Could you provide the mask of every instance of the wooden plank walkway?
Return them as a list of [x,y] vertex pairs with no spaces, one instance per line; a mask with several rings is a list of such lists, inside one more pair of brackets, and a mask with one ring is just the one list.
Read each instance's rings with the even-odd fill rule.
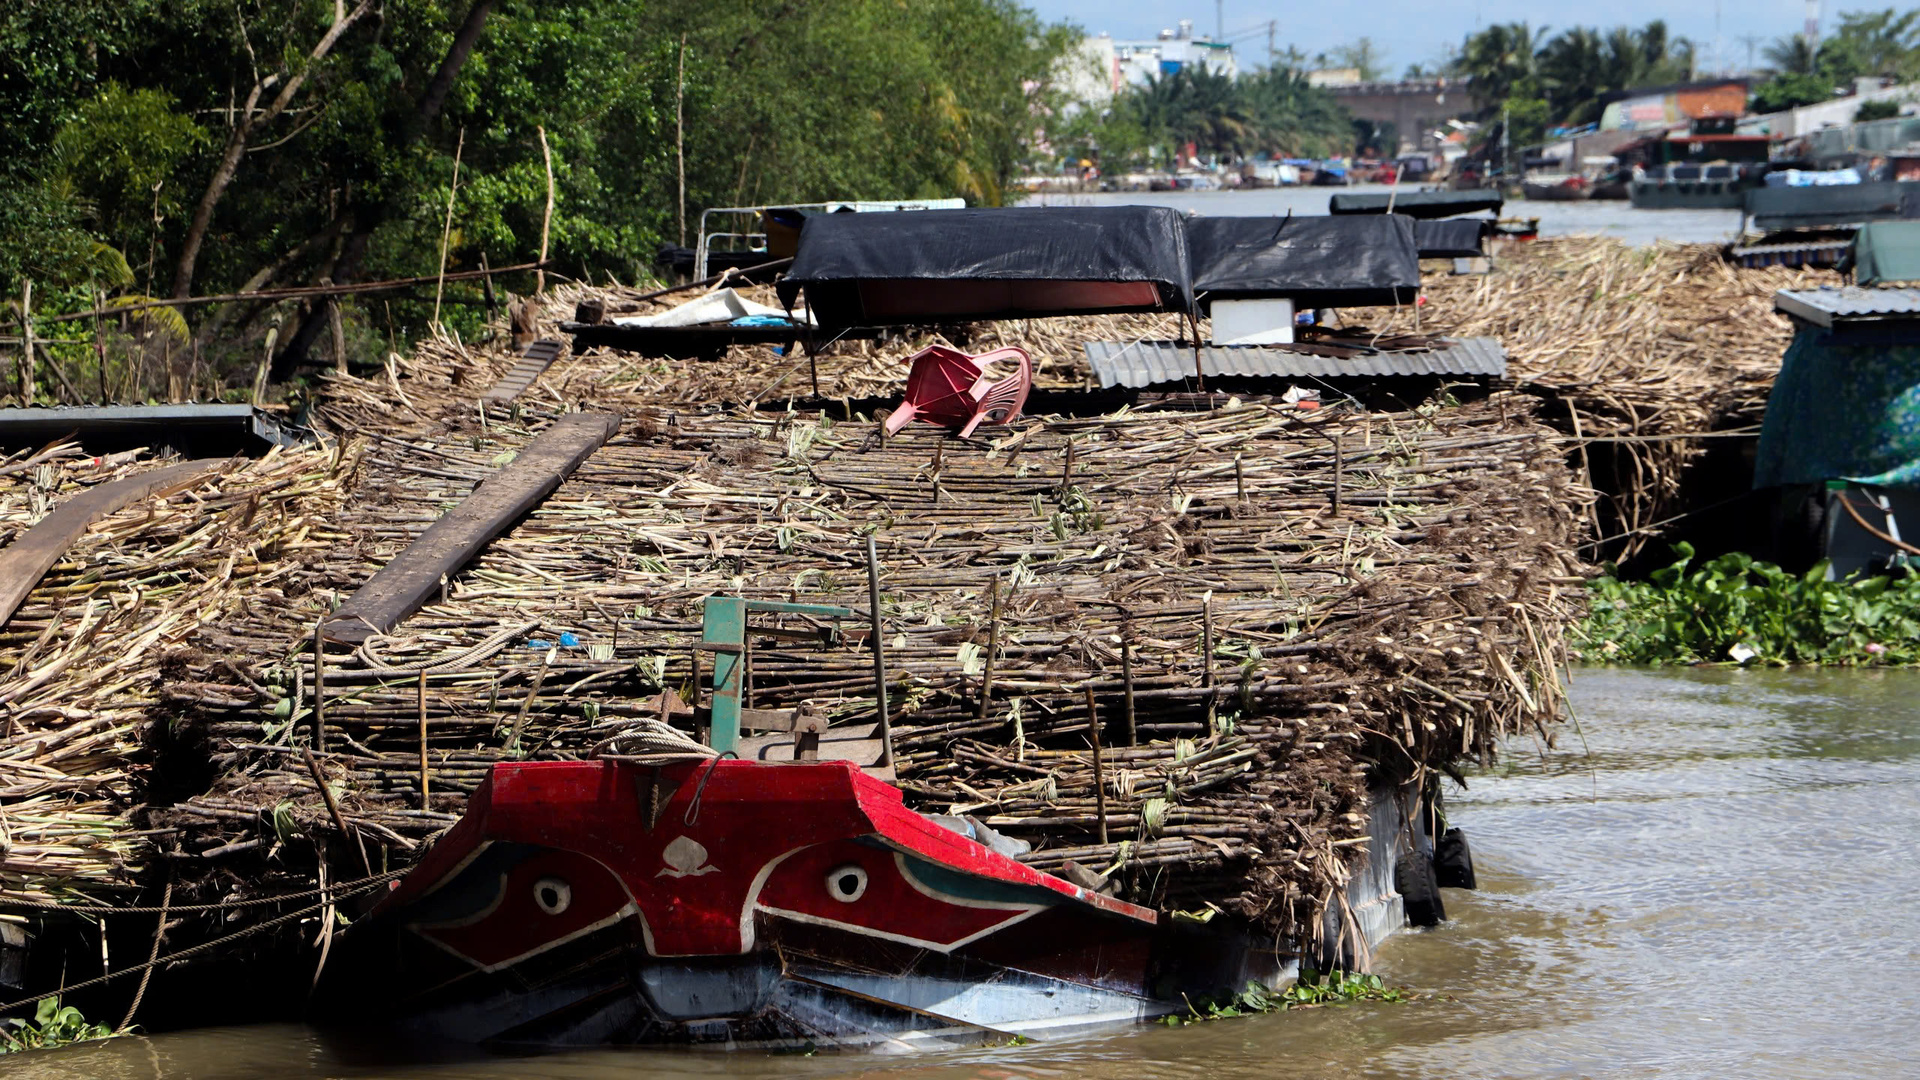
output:
[[530,387],[558,358],[566,343],[558,339],[541,339],[526,346],[519,359],[483,397],[483,403],[491,405],[503,405],[511,402]]
[[514,460],[480,485],[363,585],[324,624],[320,633],[328,641],[356,645],[392,630],[440,590],[440,582],[471,561],[484,547],[544,501],[581,463],[618,431],[622,417],[612,412],[574,413],[561,418],[522,449]]
[[228,462],[224,457],[184,461],[93,487],[71,498],[14,540],[0,555],[0,627],[5,624],[48,571],[93,523],[135,502],[151,497],[168,495],[192,486]]

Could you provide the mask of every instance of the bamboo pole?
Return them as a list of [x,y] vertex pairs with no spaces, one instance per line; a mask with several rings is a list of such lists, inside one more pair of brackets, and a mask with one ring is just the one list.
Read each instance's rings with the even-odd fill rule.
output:
[[18,375],[22,408],[33,406],[37,393],[35,374],[35,349],[32,316],[32,280],[28,278],[22,281],[22,297],[20,310],[22,331],[22,355]]
[[430,810],[430,779],[427,693],[428,673],[423,667],[418,676],[419,779],[420,809],[424,811]]
[[1001,604],[1001,593],[996,578],[990,581],[991,592],[988,643],[983,668],[978,717],[983,722],[988,718],[996,657],[999,647]]
[[888,702],[887,675],[884,636],[885,631],[879,584],[880,573],[874,534],[870,531],[866,536],[866,555],[870,612],[870,635],[872,643],[874,684],[883,750],[882,767],[892,767],[895,761],[894,741]]
[[1104,770],[1100,734],[1100,724],[1092,682],[1088,682],[1084,687],[1085,700],[1088,717],[1089,738],[1091,743],[1093,778],[1096,812],[1098,842],[1103,845],[1109,843]]
[[687,240],[684,122],[685,60],[687,35],[683,32],[679,43],[676,84],[675,115],[675,144],[677,183],[677,200],[678,244],[685,248]]
[[[452,218],[454,211],[461,161],[464,147],[464,125],[457,136],[456,153],[453,163],[442,238],[440,247],[433,316],[432,321],[435,326],[439,326],[444,287]],[[544,251],[541,259],[544,263]]]
[[[546,185],[546,197],[543,211],[540,248],[538,261],[542,268],[536,272],[536,295],[543,295],[545,291],[545,275],[544,268],[548,258],[551,220],[555,206],[555,185],[551,154],[548,140],[543,126],[536,127],[541,145]],[[488,277],[487,291],[489,307],[492,303],[491,281]]]

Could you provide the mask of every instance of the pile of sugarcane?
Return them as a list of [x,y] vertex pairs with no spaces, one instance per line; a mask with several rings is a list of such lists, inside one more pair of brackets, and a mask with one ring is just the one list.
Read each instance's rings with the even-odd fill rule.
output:
[[[139,884],[139,872],[167,833],[144,831],[132,820],[147,791],[149,757],[174,745],[167,721],[170,698],[193,691],[177,678],[185,668],[222,659],[193,653],[189,640],[251,606],[281,603],[302,561],[344,537],[330,532],[323,519],[343,496],[340,459],[321,450],[234,463],[184,492],[126,509],[96,524],[36,587],[0,633],[0,705],[6,712],[0,735],[0,889],[13,898],[59,901],[106,895]],[[62,444],[0,466],[0,529],[13,538],[75,492],[152,467],[150,456],[136,451],[99,460]]]
[[[1658,538],[1660,526],[1679,512],[1685,470],[1703,449],[1702,433],[1756,428],[1792,329],[1771,307],[1774,291],[1836,283],[1831,269],[1737,268],[1716,245],[1632,247],[1606,238],[1571,237],[1502,246],[1490,275],[1452,275],[1430,268],[1424,277],[1425,305],[1341,311],[1342,322],[1382,332],[1494,337],[1508,349],[1512,379],[1549,402],[1541,417],[1567,434],[1598,443],[1577,459],[1608,495],[1608,556],[1625,557]],[[880,342],[837,342],[812,361],[759,348],[735,348],[722,363],[649,361],[604,351],[578,360],[572,376],[635,392],[635,404],[774,401],[810,395],[816,372],[822,398],[855,400],[897,394],[907,356],[925,344],[948,340],[921,327]],[[946,329],[962,347],[1024,346],[1035,358],[1037,387],[1074,388],[1093,385],[1081,344],[1090,340],[1173,339],[1189,333],[1180,316],[1170,313],[982,324]],[[571,316],[577,300],[592,298],[612,308],[648,314],[697,295],[697,291],[645,299],[647,292],[575,286],[551,292],[541,314],[547,328]],[[778,303],[769,287],[749,289],[760,303]]]
[[1581,565],[1569,550],[1588,500],[1524,398],[1382,415],[1251,402],[1208,413],[1150,409],[1087,417],[1031,417],[965,442],[924,424],[884,440],[875,421],[782,411],[687,411],[671,403],[629,408],[622,433],[392,635],[313,655],[315,622],[526,441],[560,394],[562,406],[646,396],[623,385],[596,391],[578,376],[612,360],[565,359],[513,413],[482,414],[471,402],[505,363],[443,339],[373,380],[333,379],[324,416],[353,466],[352,495],[327,522],[343,540],[287,569],[281,597],[202,628],[190,644],[201,655],[164,690],[184,737],[204,741],[217,778],[208,791],[153,814],[208,888],[238,889],[255,867],[315,837],[347,874],[403,863],[453,821],[493,762],[531,757],[587,757],[617,726],[698,694],[701,601],[716,593],[857,608],[839,643],[756,640],[749,675],[755,708],[813,705],[847,726],[877,719],[867,626],[866,535],[877,541],[883,646],[900,784],[922,810],[965,813],[1034,844],[1033,865],[1109,873],[1131,899],[1173,909],[1215,906],[1292,933],[1312,925],[1362,849],[1369,773],[1405,780],[1491,751],[1501,735],[1557,716],[1565,623],[1579,607]]
[[[1677,509],[1685,467],[1702,451],[1702,433],[1758,428],[1773,380],[1792,334],[1789,320],[1773,311],[1773,293],[1839,283],[1832,269],[1742,268],[1726,262],[1721,246],[1705,245],[1632,248],[1612,239],[1580,237],[1505,246],[1488,276],[1426,274],[1421,327],[1430,332],[1498,338],[1510,354],[1510,375],[1526,389],[1551,399],[1541,415],[1564,430],[1605,444],[1608,474],[1595,479],[1608,494],[1612,529],[1622,534],[1621,556],[1657,539],[1657,528]],[[1406,328],[1413,314],[1379,310],[1352,315]]]

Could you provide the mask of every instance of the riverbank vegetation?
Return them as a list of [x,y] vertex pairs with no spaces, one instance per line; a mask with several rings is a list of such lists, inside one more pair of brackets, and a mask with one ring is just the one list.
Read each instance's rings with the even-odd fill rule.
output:
[[1677,561],[1640,581],[1624,581],[1608,574],[1592,581],[1590,614],[1573,635],[1587,661],[1604,663],[1673,664],[1719,663],[1864,665],[1920,663],[1920,573],[1827,580],[1825,563],[1801,575],[1736,552],[1696,564],[1692,547],[1676,544]]
[[[14,334],[29,278],[34,314],[85,311],[105,297],[181,299],[265,288],[385,280],[530,263],[545,253],[558,273],[583,279],[645,276],[661,243],[690,241],[701,207],[782,200],[955,196],[998,204],[1034,140],[1070,30],[1045,25],[1013,0],[750,0],[719,6],[687,0],[238,0],[28,0],[0,7],[0,107],[10,152],[0,156],[0,292],[15,310],[0,317]],[[176,394],[213,392],[272,351],[283,368],[313,355],[331,331],[328,304],[306,301],[178,307],[180,318],[126,316],[99,328],[113,359],[94,356],[94,324],[39,325],[51,359],[100,366],[105,395],[125,399]],[[341,308],[348,354],[370,360],[419,333],[435,313],[454,328],[477,330],[484,288],[468,282],[439,297],[431,286]],[[534,276],[523,272],[494,283],[527,292]],[[66,388],[49,378],[40,387],[56,401]]]
[[1236,79],[1190,67],[1122,91],[1105,110],[1081,110],[1069,123],[1062,144],[1069,157],[1096,155],[1109,174],[1130,166],[1172,162],[1189,144],[1198,155],[1231,159],[1264,153],[1282,157],[1323,157],[1353,153],[1357,131],[1346,111],[1326,89],[1310,85],[1302,71],[1276,66]]
[[108,1025],[89,1022],[77,1008],[62,1005],[59,997],[47,997],[38,1002],[32,1019],[12,1017],[0,1022],[0,1055],[30,1050],[65,1046],[80,1042],[111,1038],[115,1033]]
[[[1496,121],[1506,116],[1514,147],[1538,143],[1550,128],[1598,122],[1608,95],[1631,89],[1685,83],[1700,74],[1701,44],[1671,33],[1664,20],[1654,20],[1641,27],[1571,27],[1549,37],[1546,27],[1523,22],[1493,24],[1467,37],[1444,72],[1469,78],[1485,107],[1483,117]],[[1920,78],[1920,13],[1892,8],[1840,13],[1836,29],[1813,46],[1800,34],[1783,37],[1763,48],[1764,80],[1754,87],[1753,109],[1766,113],[1827,100],[1857,76],[1884,75],[1905,81]]]

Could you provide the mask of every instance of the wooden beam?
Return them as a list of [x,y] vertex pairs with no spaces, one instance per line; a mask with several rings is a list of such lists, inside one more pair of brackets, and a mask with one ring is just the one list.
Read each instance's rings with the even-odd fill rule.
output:
[[4,626],[37,584],[92,524],[133,503],[151,497],[163,497],[192,486],[228,462],[225,458],[192,460],[164,466],[131,477],[95,486],[69,499],[0,552],[0,626]]
[[483,395],[483,403],[491,405],[504,405],[512,402],[518,395],[526,390],[556,361],[565,345],[563,341],[555,339],[541,339],[525,347],[517,361],[499,381]]
[[490,543],[544,501],[580,464],[618,431],[622,417],[611,412],[574,413],[561,418],[519,452],[514,461],[483,482],[462,503],[444,515],[349,598],[322,626],[324,639],[353,646],[390,631],[439,592],[441,580],[459,571]]

